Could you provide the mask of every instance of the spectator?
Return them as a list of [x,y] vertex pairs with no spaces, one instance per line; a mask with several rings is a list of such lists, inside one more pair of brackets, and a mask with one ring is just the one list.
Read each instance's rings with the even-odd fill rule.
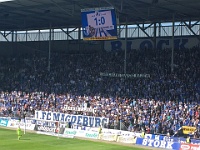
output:
[[200,60],[200,52],[199,48],[194,48],[177,51],[175,51],[175,70],[172,74],[170,71],[170,53],[166,50],[157,57],[152,52],[145,56],[138,52],[130,52],[127,56],[127,73],[146,73],[152,76],[149,78],[118,78],[104,77],[100,76],[100,72],[119,73],[123,73],[123,52],[113,53],[79,54],[66,55],[54,54],[52,57],[51,71],[47,72],[47,59],[43,57],[24,57],[0,58],[0,79],[1,83],[0,87],[1,91],[0,96],[0,114],[8,116],[20,116],[25,110],[28,116],[33,115],[35,110],[64,112],[72,114],[78,114],[74,111],[64,111],[64,105],[79,107],[83,107],[87,106],[96,110],[94,114],[83,112],[79,114],[88,115],[101,116],[109,118],[109,128],[119,128],[119,122],[121,121],[125,128],[134,131],[139,131],[143,128],[150,133],[160,133],[165,134],[169,132],[171,134],[183,125],[194,126],[199,130],[199,120],[200,110],[199,106],[200,98]]

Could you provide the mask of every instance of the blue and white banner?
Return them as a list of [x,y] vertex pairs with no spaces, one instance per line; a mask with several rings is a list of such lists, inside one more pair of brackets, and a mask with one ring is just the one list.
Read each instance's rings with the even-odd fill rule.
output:
[[167,141],[161,140],[145,139],[141,138],[137,138],[136,143],[136,144],[146,146],[160,148],[175,150],[179,150],[180,147],[180,143],[176,142]]
[[47,121],[53,121],[70,122],[72,124],[76,124],[84,126],[97,127],[99,127],[101,125],[108,124],[109,122],[109,118],[100,117],[86,116],[80,115],[76,115],[61,113],[56,112],[40,111],[35,111],[35,119]]
[[[126,44],[124,39],[120,40],[106,41],[104,43],[104,49],[107,51],[121,51],[125,49],[127,45],[127,51],[136,50],[150,50],[154,49],[154,44],[152,40],[148,38],[138,39],[133,39],[129,38]],[[195,47],[199,47],[200,45],[199,40],[195,37],[191,37],[191,36],[189,37],[175,37],[174,44],[175,49],[180,50],[185,49],[189,49]],[[168,49],[172,48],[172,43],[173,45],[172,38],[170,37],[164,37],[160,38],[157,38],[156,41],[156,46],[158,50],[161,50]]]
[[8,121],[10,120],[4,118],[0,118],[0,126],[2,126],[6,127],[8,125]]
[[150,134],[145,134],[145,138],[150,139],[160,140],[164,140],[168,137],[162,135],[158,135]]
[[[149,139],[160,140],[170,141],[174,142],[178,142],[178,137],[177,139],[175,138],[170,137],[162,135],[149,134],[145,134],[145,138]],[[175,139],[176,139],[176,140],[175,141]]]
[[[178,142],[185,143],[186,139],[187,138],[179,137],[169,137],[161,135],[147,134],[145,135],[145,139],[146,139],[161,140],[174,142]],[[200,145],[200,140],[195,139],[191,139],[191,144],[196,144]]]

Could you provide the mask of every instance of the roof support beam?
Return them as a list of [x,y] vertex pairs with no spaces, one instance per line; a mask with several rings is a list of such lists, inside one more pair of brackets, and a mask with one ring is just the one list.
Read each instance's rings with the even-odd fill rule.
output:
[[6,37],[12,33],[11,31],[7,33],[4,31],[4,34]]
[[[163,6],[159,5],[154,5],[155,8],[159,8],[163,10],[165,10],[172,13],[172,15],[175,11],[177,15],[178,14],[182,16],[186,16],[188,15],[184,13],[176,10],[170,9],[172,8],[167,8]],[[152,7],[152,4],[147,3],[149,2],[144,2],[139,0],[135,0],[138,2],[142,4],[147,5],[150,7]]]
[[140,30],[142,30],[147,37],[151,38],[151,36],[146,32],[144,28],[142,28],[138,23],[137,26],[138,26]]
[[154,23],[149,24],[147,27],[144,27],[144,31],[145,30],[152,26]]
[[[200,41],[200,36],[197,35],[192,28],[193,25],[188,25],[184,20],[183,22],[187,28],[191,31],[196,38]],[[188,23],[191,24],[191,21]]]
[[11,42],[7,39],[7,37],[4,32],[4,35],[0,30],[0,33],[4,38],[7,42]]
[[[58,8],[61,9],[63,12],[65,12],[67,15],[73,16],[73,14],[68,12],[68,11],[66,11],[66,9],[62,8],[59,4],[52,0],[51,1],[54,5],[57,6]],[[72,9],[72,12],[73,12],[73,9]],[[74,7],[73,8],[74,8]]]
[[193,24],[191,24],[191,28],[198,24],[200,21],[197,21]]
[[153,37],[151,36],[144,30],[148,29],[146,28],[141,27],[139,24],[137,24],[138,28],[143,31],[145,35],[153,41],[154,41]]
[[[59,21],[59,22],[63,19],[58,19],[61,17],[57,16],[54,15],[52,13],[51,16],[48,15],[44,13],[43,14],[32,10],[26,8],[32,8],[30,9],[34,8],[34,7],[34,6],[30,7],[28,5],[28,7],[21,5],[24,6],[18,9],[13,7],[7,6],[3,6],[7,9],[1,11],[5,12],[10,13],[22,16],[23,17],[18,17],[18,19],[23,20],[28,18],[40,20],[42,21],[45,20],[48,22],[49,21]],[[39,6],[35,7],[35,8],[42,8],[40,9],[45,11],[45,9],[43,9],[47,7],[46,5],[45,7],[42,4],[42,7]],[[22,14],[24,13],[19,13],[21,10],[21,12],[25,11],[27,15]],[[11,10],[12,11],[7,11],[7,10]],[[14,12],[17,11],[18,11],[18,13]],[[53,4],[48,5],[50,6]],[[65,22],[64,20],[63,22]],[[37,15],[34,15],[35,14]]]
[[122,7],[120,9],[118,8],[112,3],[108,0],[105,0],[105,2],[109,4],[109,5],[113,7],[120,13],[122,13],[121,9]]
[[[170,0],[165,0],[165,1],[174,5],[178,5],[183,7],[192,9],[198,12],[199,13],[200,13],[199,9],[196,8],[189,5],[186,5],[182,3],[177,2],[173,0],[174,1]],[[181,11],[181,13],[182,13],[182,12]]]
[[127,2],[132,9],[137,12],[137,15],[138,13],[140,17],[138,17],[144,20],[148,20],[148,19],[145,14],[145,13],[140,11],[139,9],[138,11],[138,7],[137,9],[134,4],[136,3],[134,2],[131,3],[130,1],[127,1]]
[[71,39],[75,40],[74,39],[70,34],[72,32],[76,30],[78,28],[76,28],[69,32],[65,31],[62,27],[61,29],[66,35],[67,33],[67,37],[68,35]]

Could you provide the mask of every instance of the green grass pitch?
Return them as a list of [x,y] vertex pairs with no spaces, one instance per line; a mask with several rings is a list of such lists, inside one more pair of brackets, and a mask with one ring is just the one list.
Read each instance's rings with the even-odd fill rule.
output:
[[0,128],[0,150],[141,150],[144,148],[136,148],[129,146],[127,146],[112,144],[102,142],[98,142],[85,140],[76,139],[64,138],[59,138],[59,139],[56,137],[43,135],[31,133],[26,133],[26,134],[22,136],[21,140],[17,140],[17,135],[15,130],[11,130],[5,129]]

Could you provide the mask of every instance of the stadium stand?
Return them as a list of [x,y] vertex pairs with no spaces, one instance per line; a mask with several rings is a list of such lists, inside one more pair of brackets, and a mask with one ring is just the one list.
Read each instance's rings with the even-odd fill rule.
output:
[[[197,127],[193,138],[200,138],[200,76],[199,17],[199,9],[200,3],[196,1],[189,2],[186,0],[175,1],[165,0],[146,0],[124,1],[120,3],[113,0],[93,4],[88,0],[81,1],[77,0],[72,2],[61,0],[57,2],[41,1],[19,1],[4,3],[0,5],[0,9],[4,12],[0,20],[0,47],[1,51],[0,60],[0,117],[12,117],[16,118],[33,117],[36,111],[64,112],[70,114],[110,118],[108,124],[103,124],[103,128],[118,129],[132,131],[132,133],[143,132],[158,135],[175,135],[182,126]],[[86,42],[82,40],[82,30],[80,26],[80,9],[90,7],[105,7],[105,3],[116,7],[119,39],[123,41],[115,47],[115,52],[110,49],[106,50],[106,42],[101,44],[90,41]],[[101,76],[100,72],[119,73],[124,73],[124,64],[126,62],[126,74],[149,74],[151,77],[143,78],[130,78]],[[141,38],[147,39],[151,40],[151,49],[146,49],[146,42],[136,48],[131,47]],[[79,112],[70,110],[63,109],[66,105],[70,107],[79,107],[83,108],[87,107],[95,110],[93,113],[84,111]],[[127,38],[134,41],[128,48],[126,61],[124,54],[124,48]],[[93,43],[94,46],[101,47],[93,52],[85,50],[93,47],[89,43]],[[65,51],[75,51],[84,51],[84,54],[76,53],[70,54]],[[160,43],[156,40],[159,38],[165,39],[166,37],[171,39]],[[188,43],[184,40],[185,36],[193,36]],[[190,42],[190,49],[184,47],[188,44]],[[191,48],[195,42],[198,46]],[[100,49],[105,49],[105,51],[97,51]],[[168,147],[168,143],[172,143],[168,141],[165,147]],[[59,39],[61,44],[56,44]],[[172,66],[175,71],[170,71]],[[178,37],[184,37],[181,39],[175,39]],[[32,55],[26,55],[31,51]],[[44,56],[37,54],[42,52]],[[146,145],[142,141],[140,145]],[[48,71],[47,65],[51,66]],[[171,24],[166,26],[165,22]],[[174,62],[170,61],[174,57]],[[124,32],[125,28],[129,29]],[[10,56],[2,56],[6,54]],[[161,142],[161,146],[165,145]]]
[[[173,135],[182,125],[191,126],[196,126],[199,132],[200,126],[200,109],[199,105],[200,99],[200,60],[200,50],[197,46],[191,49],[183,49],[175,51],[175,69],[172,75],[170,68],[170,53],[167,49],[158,56],[153,53],[141,52],[134,51],[128,52],[127,63],[128,61],[127,73],[147,73],[151,74],[151,78],[120,78],[100,77],[99,72],[114,72],[119,73],[123,72],[123,53],[119,52],[113,53],[103,52],[92,54],[54,54],[52,57],[51,73],[46,70],[47,62],[47,58],[37,56],[31,57],[27,56],[0,58],[0,62],[1,82],[0,87],[1,91],[0,98],[0,116],[23,116],[25,111],[27,116],[34,115],[34,110],[42,110],[64,112],[64,105],[79,107],[83,107],[87,106],[96,110],[94,115],[108,117],[110,122],[104,127],[119,129],[119,121],[122,121],[125,127],[122,129],[133,131],[140,131],[144,128],[147,133],[160,133],[165,134],[169,132]],[[92,115],[86,112],[79,112],[85,115]],[[75,111],[67,111],[67,113],[75,114]]]

